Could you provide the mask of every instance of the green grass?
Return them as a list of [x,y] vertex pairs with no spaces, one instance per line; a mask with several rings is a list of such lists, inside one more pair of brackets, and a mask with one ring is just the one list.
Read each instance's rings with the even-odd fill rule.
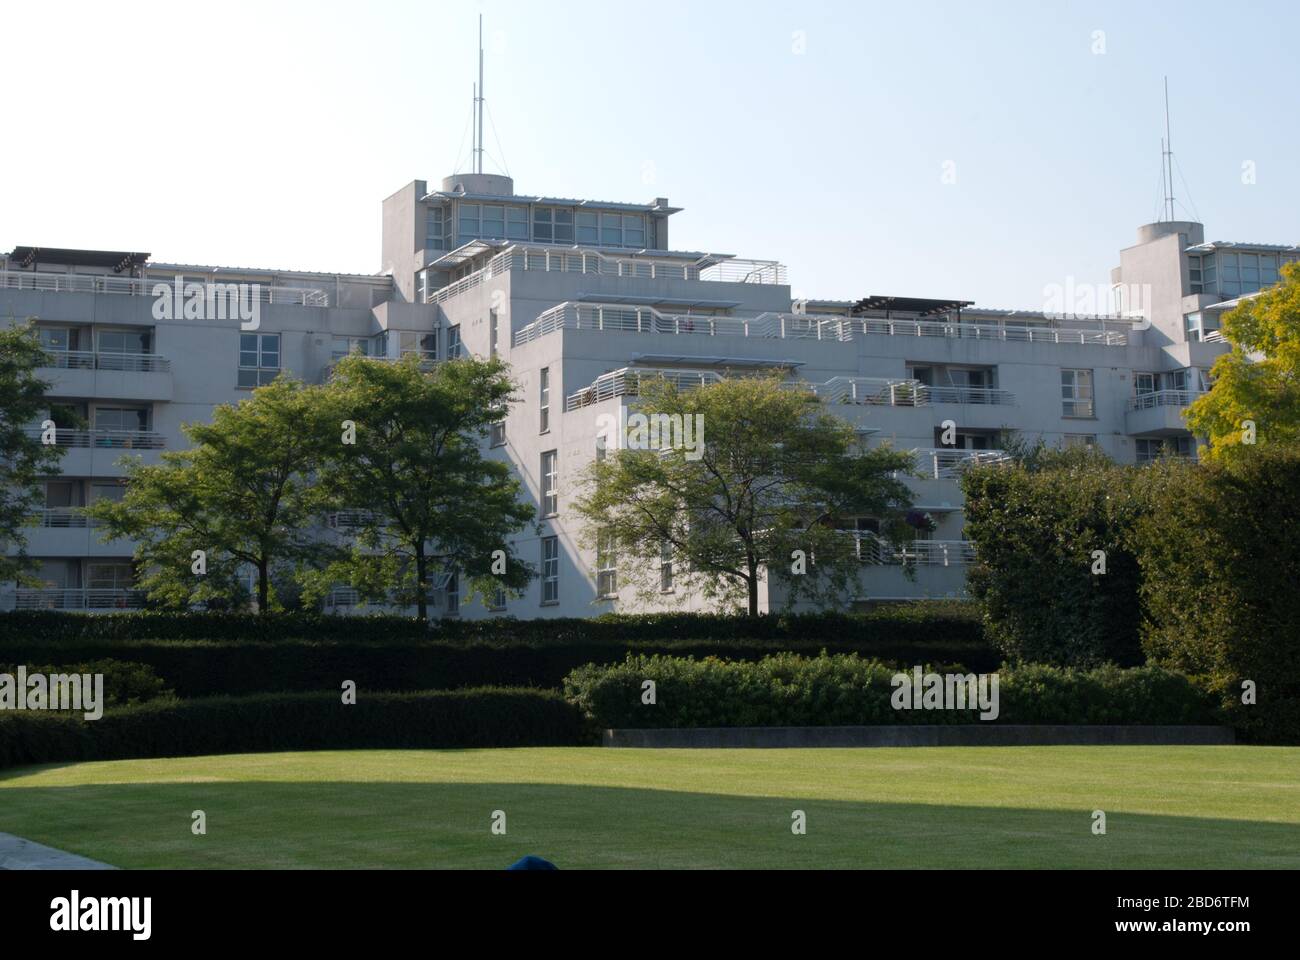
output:
[[[572,748],[453,751],[353,751],[242,755],[44,766],[0,773],[0,829],[127,868],[369,868],[503,867],[525,853],[537,853],[565,868],[923,867],[994,868],[1300,868],[1300,748],[1203,747],[970,748],[763,750],[627,750]],[[506,812],[507,835],[494,837],[489,828],[493,810]],[[208,835],[191,834],[191,811],[207,812]],[[1107,835],[1093,836],[1091,813],[1098,808],[1107,814]],[[807,812],[807,835],[791,834],[791,812]]]

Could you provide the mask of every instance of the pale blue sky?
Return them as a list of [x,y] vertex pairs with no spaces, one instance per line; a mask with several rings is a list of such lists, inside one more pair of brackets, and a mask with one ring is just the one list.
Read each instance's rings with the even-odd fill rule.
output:
[[[40,3],[8,8],[0,54],[9,82],[0,155],[0,246],[27,244],[146,250],[167,261],[368,272],[380,265],[380,200],[414,178],[437,182],[466,152],[477,12],[485,12],[488,81],[489,153],[506,162],[520,192],[629,201],[665,196],[686,209],[673,220],[673,247],[783,260],[797,296],[848,299],[871,293],[968,298],[987,306],[1038,307],[1047,284],[1104,282],[1139,224],[1155,218],[1159,202],[1163,74],[1171,79],[1174,150],[1209,239],[1300,243],[1296,58],[1300,14],[1294,0],[1263,2],[844,2],[484,0],[480,3],[316,3],[110,4]],[[1242,164],[1254,162],[1257,183],[1242,184]],[[956,184],[942,183],[945,161],[955,163]],[[1105,32],[1105,54],[1092,52],[1097,30]]]

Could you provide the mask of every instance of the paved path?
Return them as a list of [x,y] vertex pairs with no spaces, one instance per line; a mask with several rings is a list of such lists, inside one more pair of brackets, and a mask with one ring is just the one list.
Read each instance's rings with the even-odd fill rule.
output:
[[27,840],[8,833],[0,833],[0,870],[112,870],[117,868],[113,866]]

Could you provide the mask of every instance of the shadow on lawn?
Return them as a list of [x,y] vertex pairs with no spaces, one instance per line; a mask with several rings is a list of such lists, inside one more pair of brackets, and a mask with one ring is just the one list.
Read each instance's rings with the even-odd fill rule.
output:
[[[1300,868],[1300,825],[1145,815],[1108,810],[1107,836],[1093,836],[1091,810],[1049,811],[1031,809],[812,801],[604,787],[522,784],[196,782],[9,789],[0,794],[0,830],[127,868],[503,868],[526,853],[539,854],[565,868],[1215,868]],[[807,835],[792,835],[791,815],[798,808],[807,814]],[[191,813],[199,809],[207,815],[207,835],[191,833]],[[506,836],[491,834],[491,818],[497,809],[506,813]]]

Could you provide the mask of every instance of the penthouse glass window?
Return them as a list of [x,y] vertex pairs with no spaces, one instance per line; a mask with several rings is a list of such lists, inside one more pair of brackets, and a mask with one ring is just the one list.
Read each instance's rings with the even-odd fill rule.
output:
[[533,214],[533,237],[537,241],[570,244],[574,242],[574,212],[569,208],[536,207]]
[[238,386],[242,388],[251,388],[271,383],[279,374],[281,365],[280,334],[240,334]]
[[437,333],[424,333],[413,331],[401,331],[399,335],[399,352],[401,356],[413,353],[419,354],[425,360],[437,360]]
[[597,569],[597,595],[601,598],[611,598],[617,596],[618,591],[617,582],[617,562],[613,534],[603,531],[598,536],[596,565]]
[[447,224],[446,209],[440,206],[429,208],[426,214],[426,234],[425,249],[430,250],[445,250],[447,241],[445,230]]
[[1061,374],[1062,408],[1064,417],[1090,418],[1094,416],[1093,374],[1092,370],[1070,369],[1062,369]]

